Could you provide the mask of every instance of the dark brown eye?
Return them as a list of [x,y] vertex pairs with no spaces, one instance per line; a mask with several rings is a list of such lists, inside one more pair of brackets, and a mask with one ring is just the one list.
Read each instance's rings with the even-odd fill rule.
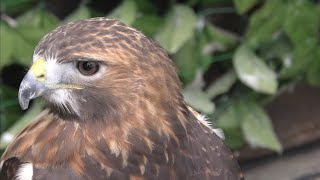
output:
[[94,61],[79,61],[77,65],[77,67],[82,74],[85,75],[92,75],[96,73],[99,69],[99,63]]

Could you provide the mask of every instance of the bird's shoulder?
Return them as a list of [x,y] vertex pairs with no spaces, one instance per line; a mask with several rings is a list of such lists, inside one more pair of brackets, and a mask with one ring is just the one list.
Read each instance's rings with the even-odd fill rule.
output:
[[[178,171],[182,171],[179,173],[185,175],[182,179],[231,179],[238,180],[243,178],[243,175],[237,162],[233,154],[226,146],[223,141],[224,136],[221,130],[212,128],[211,124],[207,122],[205,118],[189,107],[191,113],[187,117],[188,121],[187,128],[187,136],[181,140],[181,146],[178,153],[176,165]],[[185,167],[181,168],[178,167]]]

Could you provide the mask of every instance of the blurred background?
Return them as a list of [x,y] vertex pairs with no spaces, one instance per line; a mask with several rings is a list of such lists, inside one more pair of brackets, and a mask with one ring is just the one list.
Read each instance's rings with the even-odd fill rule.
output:
[[39,40],[47,33],[63,23],[98,16],[104,16],[117,19],[134,27],[161,44],[176,64],[180,78],[183,84],[185,100],[198,111],[207,115],[214,126],[222,128],[226,136],[225,143],[231,148],[238,159],[248,179],[292,179],[299,180],[320,179],[320,20],[320,0],[314,0],[163,0],[131,0],[117,1],[93,0],[1,0],[0,45],[0,119],[0,148],[2,152],[18,131],[43,109],[44,103],[40,100],[34,101],[28,111],[22,111],[19,106],[17,96],[19,85],[32,60],[33,50]]

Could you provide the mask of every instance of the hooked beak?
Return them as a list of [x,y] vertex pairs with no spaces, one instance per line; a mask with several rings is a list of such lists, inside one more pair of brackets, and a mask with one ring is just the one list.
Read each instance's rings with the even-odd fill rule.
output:
[[48,89],[44,84],[46,76],[45,69],[45,62],[44,58],[39,58],[38,60],[34,62],[29,71],[25,76],[22,81],[20,85],[18,96],[20,105],[23,110],[27,109],[29,104],[29,101],[41,95]]
[[51,90],[60,89],[81,89],[85,88],[79,85],[67,84],[51,84],[46,82],[47,78],[47,76],[45,66],[45,59],[41,56],[39,59],[35,61],[28,72],[23,79],[20,85],[18,96],[19,102],[20,105],[23,110],[27,109],[30,101],[31,100],[42,95],[47,92]]
[[30,100],[42,95],[48,88],[41,82],[37,80],[33,74],[29,71],[23,79],[20,85],[18,96],[20,107],[24,110],[26,110],[28,108]]

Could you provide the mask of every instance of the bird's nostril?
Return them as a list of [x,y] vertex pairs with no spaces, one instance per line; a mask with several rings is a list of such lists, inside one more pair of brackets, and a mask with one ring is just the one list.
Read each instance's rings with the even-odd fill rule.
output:
[[36,79],[41,82],[44,82],[45,80],[45,74],[40,74],[36,76]]
[[45,76],[46,75],[42,74],[38,76],[36,77],[38,78],[44,78]]

